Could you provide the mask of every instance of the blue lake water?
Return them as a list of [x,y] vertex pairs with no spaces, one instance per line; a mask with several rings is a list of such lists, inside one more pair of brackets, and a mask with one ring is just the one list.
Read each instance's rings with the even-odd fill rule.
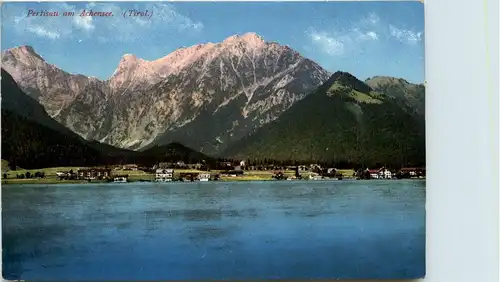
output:
[[83,280],[139,279],[144,280],[245,279],[366,278],[417,278],[425,275],[425,180],[393,180],[347,181],[220,182],[156,184],[152,183],[53,185],[2,185],[2,213],[3,275],[4,279]]

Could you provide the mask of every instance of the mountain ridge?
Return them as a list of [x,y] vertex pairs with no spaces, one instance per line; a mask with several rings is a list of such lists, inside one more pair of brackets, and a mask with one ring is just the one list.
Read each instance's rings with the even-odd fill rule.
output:
[[1,84],[2,148],[2,158],[7,160],[12,167],[35,168],[66,166],[90,166],[129,163],[138,163],[152,165],[158,162],[170,159],[183,160],[204,160],[214,163],[213,159],[185,146],[176,143],[157,147],[149,151],[139,152],[118,148],[95,141],[88,141],[63,126],[49,116],[38,102],[24,93],[8,73],[2,68]]
[[[123,56],[114,74],[107,80],[91,79],[81,75],[73,75],[45,62],[40,56],[30,55],[31,48],[8,49],[2,53],[2,64],[26,93],[40,102],[52,117],[86,139],[99,141],[123,148],[138,149],[170,142],[170,133],[195,121],[199,123],[199,117],[217,115],[226,108],[233,108],[232,123],[221,127],[214,124],[209,125],[214,133],[209,140],[204,140],[198,149],[214,152],[258,127],[274,119],[296,101],[304,97],[328,77],[329,73],[314,62],[303,57],[293,49],[274,42],[267,42],[253,32],[238,36],[232,36],[219,43],[208,43],[179,49],[159,59],[148,62],[133,55]],[[193,137],[185,133],[173,133],[188,139]],[[192,128],[199,127],[193,123]]]
[[375,76],[365,80],[365,83],[369,85],[374,90],[399,99],[402,100],[418,114],[422,116],[425,114],[425,83],[416,84],[408,82],[405,78],[398,78],[386,76]]
[[[184,49],[211,44],[211,45],[220,44],[220,43],[205,42],[207,43],[201,43],[186,47],[181,47],[177,49],[165,56],[160,57],[156,59],[151,60],[147,60],[136,55],[132,53],[126,53],[122,56],[120,60],[125,57],[134,57],[139,60],[146,62],[152,62],[157,61],[164,58],[178,50]],[[403,77],[394,76],[386,75],[375,75],[367,78],[363,81],[365,82],[378,79],[385,79],[401,81],[410,84],[424,86],[425,82],[413,82]],[[32,45],[20,45],[10,48],[6,49],[1,53],[18,49],[24,49],[31,50],[32,55],[37,57],[41,60],[46,62],[42,55],[38,54],[35,49]],[[99,81],[104,82],[110,79],[114,75],[112,74],[106,78],[100,78],[92,75],[88,75],[81,73],[72,73],[64,70],[60,68],[53,64],[49,64],[58,68],[68,74],[82,76],[95,79]],[[267,44],[277,44],[288,48],[294,50],[290,46],[273,41],[266,41]],[[338,70],[336,71],[327,71],[332,74],[338,71],[343,72],[350,73],[345,71]],[[118,69],[120,62],[119,60],[114,72]],[[261,36],[252,32],[248,32],[257,36],[262,37]],[[232,36],[238,36],[237,34]],[[354,76],[356,75],[349,73]],[[299,52],[295,51],[296,52],[300,54]],[[304,59],[311,60],[306,58]]]
[[236,142],[222,153],[223,157],[258,159],[266,158],[285,161],[289,160],[311,162],[328,162],[367,166],[387,165],[394,167],[405,165],[425,165],[425,125],[421,121],[421,117],[400,107],[398,98],[376,92],[363,82],[344,72],[336,72],[321,86],[314,92],[295,104],[276,120],[258,129],[254,134],[247,136]]
[[27,119],[38,123],[59,132],[66,134],[73,134],[73,132],[51,118],[46,112],[42,105],[41,105],[34,99],[26,95],[21,91],[11,75],[2,68],[1,71],[1,78],[2,90],[1,101],[1,105],[2,109],[15,113]]
[[[293,105],[278,118],[232,144],[220,157],[257,158],[274,158],[280,160],[290,158],[300,161],[327,161],[373,165],[377,162],[394,165],[395,161],[390,159],[398,158],[399,163],[425,164],[425,142],[424,133],[425,125],[419,117],[404,109],[399,103],[399,98],[379,93],[366,84],[347,72],[338,71],[333,74],[315,91]],[[50,118],[41,105],[21,91],[17,84],[7,72],[2,69],[2,101],[3,133],[6,138],[2,138],[3,146],[7,150],[5,154],[12,163],[27,166],[50,162],[74,164],[79,163],[92,164],[113,162],[140,161],[146,163],[155,163],[162,154],[164,159],[169,159],[168,151],[173,147],[177,158],[215,161],[214,158],[175,142],[160,146],[156,145],[141,152],[130,151],[91,141],[85,140]],[[50,148],[58,147],[63,150],[69,150],[78,156],[74,162],[65,162],[57,152]],[[27,154],[24,158],[32,158],[34,153],[38,156],[35,163],[31,164],[16,152],[20,150]],[[284,140],[292,140],[292,147],[278,147]],[[298,128],[300,135],[291,136],[286,134]],[[13,134],[12,123],[21,130],[19,134]],[[373,149],[367,149],[366,144],[383,144]],[[37,154],[38,150],[43,147],[49,148],[47,153]],[[384,146],[395,152],[394,156],[384,151]],[[304,155],[304,146],[315,152]],[[251,146],[256,139],[260,142],[257,146]],[[328,153],[316,151],[324,147]],[[313,129],[315,124],[320,126],[320,130]],[[16,136],[24,136],[21,143]],[[392,120],[392,125],[384,128],[384,123],[391,124]],[[319,143],[314,139],[323,139]],[[88,158],[79,153],[88,154]],[[310,121],[304,125],[303,120]],[[30,139],[29,136],[39,136]],[[339,147],[340,151],[332,148]]]
[[[335,85],[338,91],[343,91],[346,86],[354,91],[351,96],[377,103],[378,99],[371,96],[387,95],[397,98],[406,111],[422,114],[424,110],[424,88],[402,79],[383,76],[372,77],[362,83],[354,76],[346,72],[336,72],[332,74],[288,46],[266,41],[254,32],[229,37],[218,43],[204,43],[178,49],[160,58],[148,61],[131,54],[123,55],[114,73],[106,80],[66,72],[47,62],[30,46],[22,46],[2,51],[2,63],[26,93],[42,105],[51,117],[83,138],[126,149],[143,151],[155,146],[178,142],[203,153],[217,155],[233,143],[275,120],[292,106],[324,85],[326,81],[337,75],[339,79]],[[365,94],[374,92],[380,94]]]

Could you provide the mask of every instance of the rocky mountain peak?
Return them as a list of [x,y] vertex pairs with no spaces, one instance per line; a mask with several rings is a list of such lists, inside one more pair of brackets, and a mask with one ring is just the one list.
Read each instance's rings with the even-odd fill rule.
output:
[[[233,53],[239,56],[246,50],[255,50],[264,48],[266,45],[262,37],[252,32],[239,35],[234,35],[229,37],[222,42],[217,44],[212,43],[198,44],[193,46],[180,48],[172,52],[166,56],[152,61],[146,61],[131,54],[123,56],[116,70],[110,79],[112,88],[121,87],[121,88],[131,86],[125,81],[130,81],[135,78],[140,77],[145,81],[153,84],[172,74],[176,74],[185,70],[197,62],[211,59],[223,54]],[[285,48],[286,51],[291,51]]]
[[28,45],[21,45],[23,46],[18,46],[7,50],[9,50],[12,54],[16,54],[33,55],[39,57],[39,56],[35,51],[33,47]]
[[[302,99],[325,81],[331,75],[314,62],[306,59],[293,49],[276,43],[269,43],[254,32],[231,36],[222,42],[199,44],[178,49],[159,59],[148,61],[131,54],[123,55],[114,73],[107,81],[100,81],[86,76],[70,74],[41,60],[21,62],[18,56],[3,57],[2,62],[7,70],[26,93],[40,102],[52,117],[86,139],[92,139],[124,148],[138,149],[151,145],[161,145],[177,141],[199,150],[217,152],[234,140],[275,119],[297,101]],[[192,139],[192,132],[198,132],[203,138]],[[29,47],[14,52],[24,53],[29,52]]]
[[148,81],[148,78],[154,79],[153,83],[157,81],[156,70],[151,67],[152,62],[147,61],[132,54],[125,54],[121,59],[115,71],[108,81],[110,82],[110,86],[112,90],[116,90],[119,88],[125,88],[131,85],[131,83],[139,79],[139,82]]
[[223,41],[223,44],[230,45],[239,43],[243,43],[247,45],[253,46],[255,47],[264,45],[265,41],[264,41],[263,37],[253,32],[248,32],[241,35],[234,35],[227,38]]
[[40,55],[36,53],[33,47],[28,45],[23,45],[21,46],[15,47],[4,51],[3,53],[2,51],[2,59],[9,60],[15,60],[20,61],[27,64],[32,64],[36,62],[39,63],[45,62],[45,61]]
[[137,62],[139,60],[143,60],[138,58],[133,54],[126,54],[124,55],[123,56],[121,60],[123,62]]
[[135,68],[140,64],[145,62],[143,59],[139,58],[132,54],[125,54],[121,59],[116,70],[115,69],[115,74],[121,71],[133,68]]

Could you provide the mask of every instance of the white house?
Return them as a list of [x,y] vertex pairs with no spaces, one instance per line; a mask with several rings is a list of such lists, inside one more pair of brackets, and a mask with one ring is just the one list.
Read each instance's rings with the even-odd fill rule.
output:
[[209,181],[210,177],[210,173],[200,173],[198,176],[199,181]]
[[312,180],[322,180],[322,176],[321,176],[316,173],[313,173],[309,174],[309,179]]
[[391,171],[385,168],[381,168],[383,169],[380,169],[378,175],[379,173],[379,178],[387,179],[391,179],[392,178],[392,174]]
[[168,182],[172,181],[173,177],[173,173],[174,173],[173,169],[156,169],[156,175],[155,180],[157,181],[164,182]]
[[378,179],[380,178],[379,175],[379,170],[368,170],[369,174],[370,174],[370,178],[374,179]]
[[127,182],[128,180],[128,176],[122,175],[120,176],[115,176],[114,178],[114,182]]

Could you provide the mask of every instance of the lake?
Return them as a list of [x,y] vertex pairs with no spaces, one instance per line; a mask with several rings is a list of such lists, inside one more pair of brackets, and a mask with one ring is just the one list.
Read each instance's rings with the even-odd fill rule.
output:
[[369,278],[415,278],[425,276],[425,180],[343,180],[337,181],[229,182],[157,183],[129,183],[54,185],[2,185],[2,200],[3,277],[7,279],[84,280],[139,279],[143,280],[244,279]]

